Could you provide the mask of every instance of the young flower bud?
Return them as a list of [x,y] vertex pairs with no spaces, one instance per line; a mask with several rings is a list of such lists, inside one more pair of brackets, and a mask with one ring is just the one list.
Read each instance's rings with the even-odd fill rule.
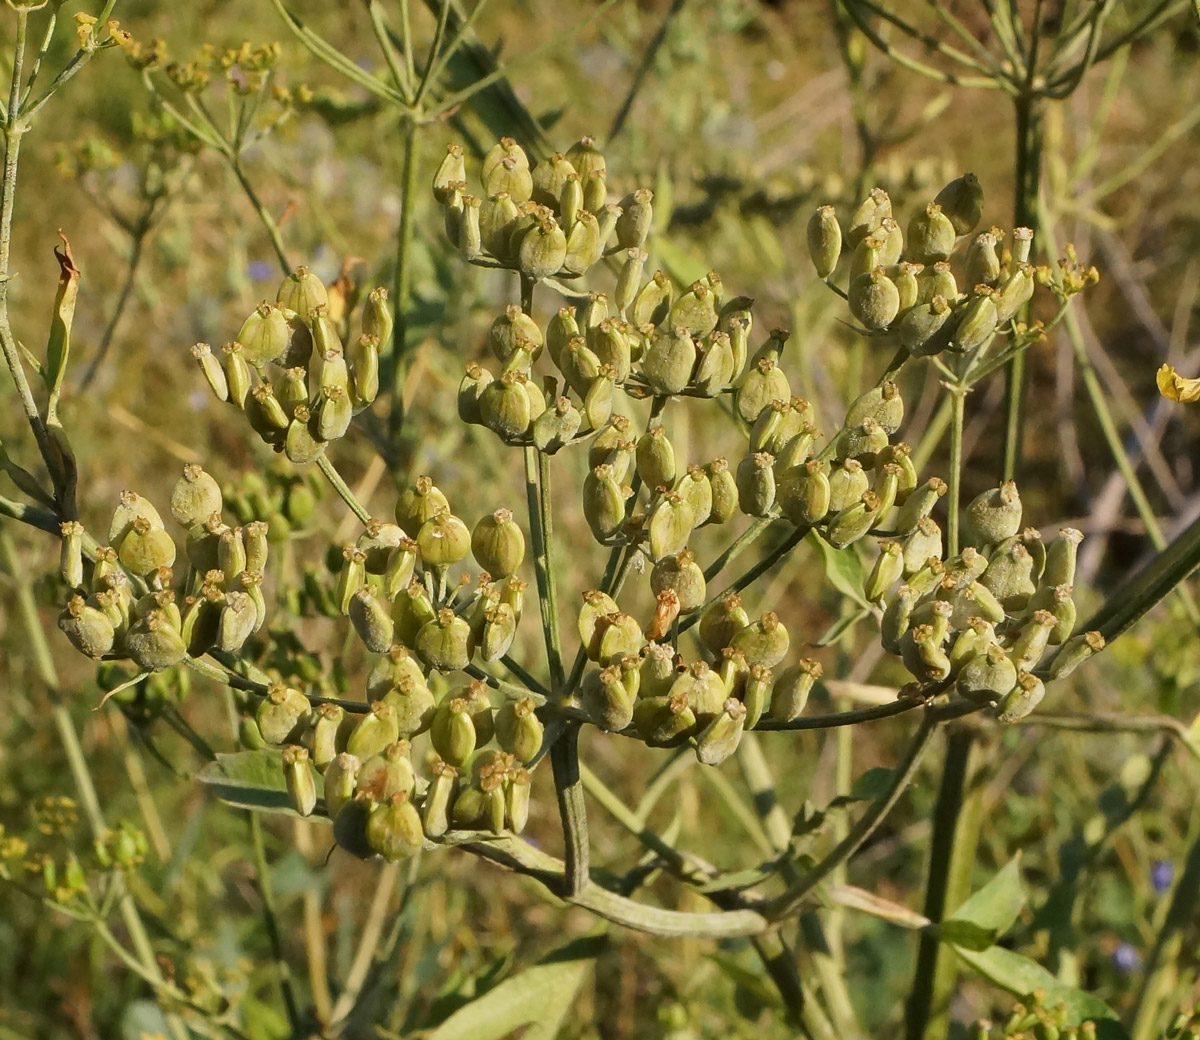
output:
[[202,524],[214,513],[220,513],[223,507],[222,495],[217,481],[198,465],[193,463],[184,467],[183,474],[173,489],[170,502],[170,511],[178,523],[188,529]]
[[155,526],[147,516],[141,515],[133,520],[131,528],[120,539],[119,557],[121,564],[134,574],[147,575],[161,567],[170,567],[176,559],[176,546],[169,534],[159,525]]
[[773,612],[765,612],[759,620],[743,628],[733,636],[730,645],[744,654],[748,664],[758,664],[772,668],[781,662],[786,655],[790,644],[790,638],[786,628]]
[[614,369],[613,379],[614,383],[623,383],[629,376],[632,358],[632,348],[625,330],[630,327],[616,318],[607,318],[598,325],[588,330],[586,341],[602,366],[608,365]]
[[519,373],[507,372],[499,378],[488,383],[481,392],[479,400],[480,414],[485,425],[504,440],[511,442],[523,436],[528,431],[532,418],[529,398],[518,378]]
[[356,794],[364,794],[376,802],[385,802],[397,793],[411,794],[415,785],[415,774],[410,757],[411,746],[407,740],[401,739],[389,745],[381,752],[363,761],[356,778]]
[[[887,273],[896,286],[899,298],[900,318],[902,320],[906,312],[917,304],[920,292],[920,288],[917,277],[923,269],[924,265],[903,261],[894,267],[887,268]],[[899,320],[896,325],[898,331]]]
[[1102,634],[1097,631],[1089,631],[1070,638],[1051,662],[1050,671],[1051,678],[1055,680],[1067,677],[1082,663],[1090,657],[1104,649],[1106,642]]
[[1045,686],[1041,679],[1027,672],[1019,672],[1016,685],[1001,703],[998,721],[1004,724],[1012,724],[1028,716],[1040,703],[1045,695]]
[[501,747],[522,762],[529,762],[535,758],[542,746],[544,726],[535,713],[535,702],[528,696],[515,701],[507,701],[496,714],[495,721],[496,740]]
[[746,515],[761,517],[768,515],[774,505],[776,496],[776,484],[774,468],[775,457],[765,452],[758,452],[747,456],[739,464],[736,478],[740,508]]
[[522,274],[535,280],[551,276],[562,268],[567,255],[567,236],[553,218],[547,218],[529,229],[521,238],[517,253],[517,265]]
[[416,538],[422,561],[428,566],[436,568],[446,567],[459,562],[471,551],[472,544],[471,533],[462,520],[447,512],[431,518],[421,525]]
[[267,695],[258,705],[256,719],[261,736],[268,744],[279,745],[298,740],[302,734],[312,710],[310,701],[296,690],[276,682],[268,688]]
[[315,440],[323,442],[335,441],[346,434],[353,416],[353,404],[346,389],[335,384],[321,388],[311,412],[311,417],[308,425],[310,433]]
[[547,454],[554,454],[573,440],[581,427],[583,416],[568,397],[563,396],[558,398],[553,407],[549,407],[539,415],[532,425],[531,434],[534,444],[538,450]]
[[625,493],[614,478],[611,465],[602,464],[593,468],[585,478],[583,488],[583,513],[596,540],[604,543],[618,533],[625,521]]
[[922,210],[917,211],[909,222],[906,238],[908,259],[928,265],[947,260],[954,247],[957,234],[954,224],[937,203],[930,203]]
[[994,287],[1000,279],[1001,263],[996,251],[998,238],[994,230],[982,232],[975,236],[968,248],[964,262],[967,285],[985,284]]
[[781,722],[789,722],[799,717],[803,712],[815,682],[823,675],[823,668],[819,662],[806,658],[786,669],[777,676],[772,687],[769,711],[772,718]]
[[350,601],[348,614],[356,632],[369,651],[380,653],[385,652],[392,644],[394,633],[394,623],[387,608],[378,600],[370,587],[365,585],[357,589]]
[[621,249],[642,248],[647,240],[653,221],[653,192],[646,188],[640,188],[621,199],[620,207],[622,212],[617,219],[615,227],[618,245]]
[[446,762],[459,767],[464,766],[477,745],[475,727],[468,709],[468,701],[461,696],[445,700],[436,710],[430,730],[430,738],[435,750]]
[[792,396],[790,386],[785,373],[778,366],[775,360],[769,356],[760,358],[751,369],[735,395],[735,412],[748,425],[752,425],[763,411],[775,400],[789,400]]
[[723,709],[696,737],[696,751],[698,760],[704,765],[718,765],[733,754],[741,740],[747,717],[747,707],[740,701],[734,698],[729,698],[724,703]]
[[414,640],[414,648],[425,664],[438,671],[447,672],[466,668],[474,648],[473,636],[468,621],[456,616],[452,610],[442,608],[435,618],[421,627]]
[[659,269],[638,292],[633,303],[630,319],[635,326],[656,326],[665,322],[674,298],[674,288],[668,276]]
[[525,540],[519,525],[515,522],[511,510],[501,509],[490,515],[486,515],[479,520],[471,537],[471,551],[482,568],[496,577],[505,577],[515,572],[523,560],[525,551]]
[[1077,551],[1078,546],[1083,539],[1083,534],[1074,528],[1062,528],[1054,540],[1047,549],[1044,569],[1041,579],[1044,586],[1053,587],[1061,585],[1074,585]]
[[886,651],[893,654],[899,654],[901,650],[901,639],[909,628],[912,613],[919,595],[918,591],[909,585],[901,585],[886,606],[881,621],[881,644]]
[[699,624],[699,637],[712,654],[718,654],[726,647],[732,645],[736,635],[750,625],[750,619],[742,604],[740,597],[734,593],[714,602],[704,611]]
[[657,560],[666,555],[677,553],[685,547],[695,527],[695,518],[691,505],[674,492],[668,492],[661,496],[649,516],[647,524],[647,549],[652,560]]
[[899,428],[903,419],[904,407],[897,385],[893,382],[887,381],[882,384],[869,390],[854,401],[848,410],[844,425],[849,428],[859,426],[868,418],[874,421],[889,435],[895,433]]
[[367,554],[353,546],[346,546],[342,551],[344,563],[340,572],[336,595],[336,600],[341,613],[348,616],[353,598],[366,581],[365,559]]
[[481,184],[486,196],[507,195],[517,207],[530,200],[533,195],[533,178],[527,163],[522,163],[516,156],[505,156],[498,162],[491,166]]
[[387,702],[377,701],[371,703],[369,713],[360,717],[346,739],[346,751],[363,762],[378,754],[399,739],[399,731],[395,708]]
[[647,350],[642,362],[643,372],[652,391],[659,396],[669,396],[678,394],[687,387],[692,377],[698,358],[697,346],[686,326],[672,326],[668,333],[656,335]]
[[975,174],[967,173],[947,184],[935,198],[935,202],[949,220],[956,235],[965,235],[970,233],[978,224],[982,216],[983,206],[983,190]]
[[449,829],[450,825],[449,821],[457,786],[458,770],[439,758],[435,758],[429,767],[433,775],[426,793],[422,811],[422,823],[425,834],[434,839],[442,837]]
[[103,611],[87,604],[83,596],[73,594],[58,619],[58,626],[74,647],[86,656],[98,660],[113,650],[116,636],[113,623]]
[[676,594],[680,613],[687,613],[704,605],[706,594],[706,584],[703,571],[695,561],[694,556],[690,550],[684,549],[677,554],[665,556],[654,565],[650,578],[651,590],[657,595],[669,590]]
[[1017,613],[1024,609],[1037,588],[1032,577],[1033,559],[1028,550],[1019,541],[1011,540],[996,548],[991,555],[987,569],[980,580],[981,584],[992,593],[1006,612]]
[[500,193],[486,197],[480,204],[479,215],[481,244],[486,251],[499,260],[508,263],[511,259],[510,244],[511,236],[520,216],[517,204],[507,193]]
[[626,258],[619,272],[614,295],[614,303],[620,316],[624,318],[629,307],[634,303],[640,286],[647,254],[644,250],[635,248],[626,251]]
[[615,732],[625,729],[633,719],[634,699],[621,680],[619,667],[614,664],[597,671],[589,672],[580,689],[580,703],[590,720],[600,729]]
[[892,216],[892,205],[887,192],[880,188],[874,188],[859,206],[853,215],[847,228],[846,237],[851,248],[856,247],[861,240],[880,226],[883,218]]
[[308,322],[317,311],[328,305],[328,295],[322,281],[306,267],[301,266],[283,280],[278,291],[276,302],[279,307],[295,312],[303,322]]
[[[919,487],[913,490],[898,509],[892,527],[898,535],[910,535],[917,527],[921,519],[927,517],[941,496],[946,494],[948,486],[941,478],[932,477]],[[933,553],[927,552],[919,558],[922,564],[925,558]]]
[[242,355],[248,364],[261,371],[264,364],[282,356],[288,348],[290,333],[286,316],[280,308],[264,301],[255,310],[243,323],[236,338],[242,346]]
[[244,591],[233,590],[226,592],[218,618],[217,634],[214,643],[216,649],[230,653],[238,651],[253,632],[258,624],[258,611],[255,597]]
[[989,706],[998,703],[1012,691],[1017,682],[1017,667],[998,644],[992,644],[984,652],[978,653],[963,665],[957,677],[956,688],[960,695],[975,704]]
[[830,511],[831,485],[825,463],[813,458],[784,472],[779,481],[777,493],[777,500],[784,516],[797,526],[810,526],[820,521]]
[[652,747],[672,747],[683,743],[696,727],[697,720],[684,695],[670,695],[638,699],[634,709],[634,727],[645,742]]
[[888,433],[874,419],[867,417],[861,424],[843,429],[839,435],[835,446],[837,457],[842,460],[855,459],[868,469],[875,467],[878,454],[888,446]]
[[711,332],[717,325],[716,299],[707,282],[701,280],[693,283],[689,290],[677,298],[670,310],[667,321],[670,326],[680,326],[688,328],[694,337],[702,337]]
[[491,327],[489,334],[489,344],[494,354],[502,363],[507,362],[520,350],[524,349],[528,355],[527,364],[535,361],[540,354],[545,338],[537,323],[516,304],[510,304],[503,315],[496,318]]
[[392,863],[413,855],[423,847],[424,837],[420,816],[406,794],[397,793],[387,803],[374,806],[371,810],[366,825],[366,842],[372,850]]
[[875,492],[867,491],[862,496],[860,500],[837,513],[830,519],[825,535],[830,544],[837,549],[843,548],[867,534],[880,518],[883,503]]
[[676,476],[675,452],[663,425],[657,424],[648,429],[638,441],[635,454],[637,470],[643,481],[650,488],[666,487],[671,489],[674,485]]
[[932,557],[940,561],[943,553],[942,532],[936,522],[930,516],[922,516],[903,542],[904,572],[906,576],[911,576],[925,568]]
[[968,542],[979,547],[1000,542],[1017,534],[1021,527],[1022,508],[1016,484],[1010,480],[998,487],[982,493],[969,504],[964,514],[964,525]]
[[451,195],[448,187],[451,183],[466,181],[465,165],[462,146],[451,142],[447,147],[447,153],[440,163],[434,175],[432,189],[435,200],[441,204],[445,204]]
[[903,568],[904,564],[902,548],[899,543],[893,541],[881,542],[879,548],[880,552],[865,583],[864,594],[870,602],[881,603],[892,586],[903,577]]
[[729,470],[727,461],[723,458],[718,458],[709,464],[706,470],[712,494],[710,510],[706,523],[723,524],[729,521],[737,511],[738,497],[735,477]]
[[635,618],[628,614],[619,611],[600,617],[597,621],[592,640],[586,648],[589,659],[604,665],[610,664],[624,657],[638,653],[647,640]]
[[381,700],[393,708],[399,736],[408,739],[428,729],[432,722],[435,709],[434,696],[418,672],[417,677],[407,673],[398,677],[393,685],[383,693]]
[[580,211],[570,224],[564,225],[570,228],[566,241],[566,251],[561,267],[572,274],[582,274],[599,261],[604,253],[604,235],[596,216],[587,211]]
[[292,745],[285,748],[283,754],[283,768],[286,787],[292,806],[300,816],[309,816],[313,812],[317,799],[316,787],[307,749],[301,746]]
[[887,328],[897,316],[900,308],[899,291],[881,266],[858,276],[851,281],[848,291],[848,303],[851,313],[870,331]]
[[810,257],[819,278],[826,279],[832,274],[841,253],[842,239],[842,231],[833,206],[827,205],[818,208],[809,220],[807,227],[807,242]]
[[84,530],[82,524],[77,521],[65,521],[60,524],[61,543],[60,548],[60,572],[65,583],[72,588],[81,588],[84,580],[82,546]]
[[431,478],[427,476],[419,476],[412,487],[403,492],[397,501],[395,512],[396,521],[405,531],[416,531],[429,519],[440,514],[450,512],[450,505],[444,493],[435,486]]
[[974,293],[967,304],[950,338],[948,349],[957,353],[966,353],[983,347],[990,339],[996,329],[997,313],[993,289],[981,284],[976,286]]
[[341,737],[347,728],[347,715],[344,709],[337,705],[323,703],[316,706],[308,721],[308,728],[304,736],[304,745],[309,751],[313,764],[319,772],[326,772],[328,767],[337,756]]
[[360,760],[356,756],[345,752],[336,755],[327,765],[324,775],[324,796],[327,813],[331,819],[336,818],[343,805],[354,797],[358,772],[361,766]]
[[952,310],[945,298],[939,294],[927,302],[918,302],[902,313],[895,325],[895,331],[900,343],[915,357],[938,353],[944,347],[939,334],[952,315]]
[[350,376],[350,395],[355,412],[365,409],[376,399],[379,389],[379,342],[376,337],[363,334],[349,346],[347,357],[351,367]]
[[210,345],[205,343],[197,343],[190,348],[192,357],[196,360],[200,367],[201,371],[217,399],[224,402],[230,400],[230,393],[227,379],[225,372],[217,358],[213,354]]
[[843,457],[833,468],[829,475],[829,510],[837,513],[860,501],[861,497],[869,488],[869,478],[861,462],[852,457]]

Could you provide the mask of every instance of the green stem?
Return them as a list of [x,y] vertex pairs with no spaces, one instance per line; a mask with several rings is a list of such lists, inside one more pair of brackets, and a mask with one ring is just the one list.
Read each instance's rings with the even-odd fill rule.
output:
[[564,895],[569,898],[579,896],[584,890],[589,880],[589,847],[588,826],[578,750],[579,723],[568,723],[563,732],[550,748],[550,754],[557,800],[564,836]]
[[542,618],[547,627],[546,632],[552,687],[562,695],[565,681],[557,599],[557,582],[553,554],[554,541],[552,499],[548,456],[541,452],[536,452],[538,492],[538,514],[544,557],[546,609]]
[[241,167],[240,160],[231,150],[226,156],[232,171],[247,198],[267,233],[275,253],[282,272],[285,277],[291,274],[294,268],[288,257],[283,244],[281,232],[277,223],[268,211]]
[[[1016,152],[1014,226],[1038,229],[1038,197],[1042,156],[1042,136],[1040,102],[1027,88],[1014,102],[1016,129]],[[1026,356],[1024,351],[1013,358],[1006,371],[1003,479],[1014,480],[1021,465],[1024,419],[1024,404],[1027,387]],[[1029,77],[1034,74],[1034,57],[1030,56]],[[1028,316],[1027,306],[1018,318],[1022,320]]]
[[[971,876],[976,857],[981,820],[983,787],[978,776],[982,753],[977,734],[966,728],[956,728],[948,734],[946,754],[938,797],[934,811],[928,879],[926,885],[924,915],[937,923],[955,910],[970,893]],[[915,975],[906,1009],[906,1040],[933,1040],[947,1036],[949,1022],[947,1015],[957,976],[957,963],[954,954],[940,942],[935,933],[921,933]]]
[[412,85],[407,68],[401,65],[399,56],[397,55],[377,0],[367,0],[368,13],[376,40],[383,54],[397,92],[405,98],[412,98]]
[[248,815],[256,871],[263,904],[263,916],[269,942],[278,972],[278,982],[293,1035],[304,1035],[302,1031],[303,1023],[292,986],[291,970],[284,955],[281,935],[276,914],[273,885],[266,857],[265,845],[260,815],[251,811]]
[[842,841],[837,844],[828,856],[779,896],[764,904],[763,910],[772,921],[780,921],[793,916],[802,909],[809,894],[842,863],[848,860],[869,837],[892,809],[913,779],[931,739],[940,724],[934,713],[927,713],[902,760],[893,771],[887,789],[875,799]]
[[948,557],[955,557],[959,551],[959,520],[963,458],[964,408],[966,391],[960,387],[948,387],[951,400],[951,424],[947,502],[948,513],[947,520],[947,531]]
[[346,483],[326,455],[322,453],[317,459],[318,467],[328,480],[335,491],[360,521],[365,525],[371,520],[371,515],[358,501],[352,490]]
[[424,72],[420,79],[414,99],[414,106],[419,105],[433,81],[432,76],[436,59],[445,35],[451,7],[451,0],[440,0],[434,36],[430,46]]
[[388,909],[399,875],[400,863],[388,863],[379,874],[375,886],[365,925],[362,930],[345,984],[330,1014],[330,1031],[333,1036],[340,1036],[347,1025],[365,983],[379,943]]
[[416,123],[412,117],[404,117],[402,125],[403,164],[401,174],[401,209],[397,240],[393,293],[393,306],[394,318],[392,356],[392,397],[388,419],[390,443],[397,462],[402,442],[405,417],[404,392],[407,369],[408,309],[412,276],[412,250],[415,229],[414,210],[416,204],[418,168]]

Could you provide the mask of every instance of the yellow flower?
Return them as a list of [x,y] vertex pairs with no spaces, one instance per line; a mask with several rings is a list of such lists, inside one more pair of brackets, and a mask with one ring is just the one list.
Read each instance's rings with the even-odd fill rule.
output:
[[1156,377],[1158,389],[1163,396],[1170,400],[1183,403],[1188,403],[1200,400],[1200,379],[1190,379],[1180,376],[1173,366],[1164,363],[1158,371]]

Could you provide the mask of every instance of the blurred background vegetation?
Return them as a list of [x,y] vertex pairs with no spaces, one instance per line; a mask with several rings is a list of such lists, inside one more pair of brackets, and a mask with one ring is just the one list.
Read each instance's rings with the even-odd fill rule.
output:
[[[1014,130],[1011,107],[997,92],[935,82],[898,66],[867,44],[836,6],[811,0],[621,0],[565,38],[599,6],[578,0],[491,3],[475,27],[484,49],[455,59],[455,82],[468,83],[489,51],[513,63],[503,83],[417,135],[423,189],[449,140],[480,148],[502,133],[540,134],[557,149],[594,133],[624,179],[615,190],[655,187],[658,260],[684,283],[715,267],[732,293],[753,295],[759,328],[790,327],[801,394],[826,407],[825,429],[888,361],[840,323],[841,303],[815,278],[803,244],[806,219],[819,203],[846,209],[871,186],[884,185],[905,214],[962,171],[975,171],[987,192],[983,225],[1014,223]],[[83,280],[75,327],[76,381],[103,352],[91,383],[64,403],[80,465],[84,522],[104,527],[122,487],[164,501],[182,463],[197,459],[230,486],[282,467],[211,399],[186,351],[197,339],[221,344],[279,280],[274,251],[226,163],[162,121],[137,72],[111,52],[83,71],[26,138],[14,231],[13,326],[37,341],[54,297],[56,231],[69,236]],[[1194,13],[1180,5],[1147,36],[1099,65],[1046,118],[1042,193],[1059,235],[1102,271],[1102,286],[1079,303],[1083,355],[1057,332],[1032,352],[1022,488],[1028,514],[1049,529],[1069,524],[1086,532],[1077,592],[1082,614],[1142,562],[1151,545],[1082,384],[1093,373],[1166,537],[1200,514],[1199,414],[1157,399],[1153,372],[1165,360],[1195,375],[1200,282],[1199,39]],[[0,581],[0,825],[50,849],[89,843],[53,800],[74,795],[47,712],[55,695],[71,704],[110,824],[129,819],[150,839],[132,885],[168,972],[201,1003],[236,1000],[247,1036],[281,1036],[286,1028],[249,859],[246,820],[187,781],[202,760],[171,725],[147,725],[135,704],[91,713],[99,695],[83,662],[65,653],[53,692],[21,626],[19,589],[29,581],[47,629],[58,609],[54,541],[5,521],[6,550],[25,582]],[[1036,895],[1013,941],[1120,1011],[1132,1001],[1188,849],[1200,835],[1199,768],[1163,728],[1091,735],[1029,725],[1003,733],[999,767],[986,775],[977,879],[987,879],[1017,850]],[[328,1004],[325,979],[346,980],[362,929],[382,929],[353,1036],[411,1035],[516,969],[599,927],[586,912],[551,904],[536,885],[450,851],[420,857],[379,889],[380,869],[328,852],[319,827],[272,823],[267,836],[285,949],[301,1004]],[[396,118],[307,54],[265,0],[250,2],[127,0],[114,12],[140,41],[161,37],[177,61],[211,45],[282,43],[282,82],[313,94],[244,156],[244,172],[281,225],[288,254],[332,282],[343,268],[372,284],[392,284],[402,151]],[[453,389],[515,287],[461,263],[446,247],[431,197],[418,205],[406,434],[390,475],[374,464],[370,424],[339,445],[339,466],[383,514],[406,479],[430,472],[466,517],[515,501],[516,463],[488,435],[454,420]],[[563,1035],[617,1037],[788,1036],[748,943],[656,940],[612,929]],[[134,1037],[158,1028],[145,982],[113,961],[97,935],[0,888],[0,1037]],[[1183,608],[1171,599],[1074,680],[1055,687],[1055,708],[1192,719],[1200,709],[1200,652]],[[788,813],[835,794],[837,745],[855,773],[893,761],[912,724],[901,718],[851,730],[763,736]],[[911,933],[855,915],[836,928],[853,1001],[867,1036],[900,1023],[916,945]],[[754,835],[712,771],[678,767],[651,821],[728,869],[758,861]],[[849,869],[852,883],[917,908],[941,763],[931,755],[910,795]],[[818,563],[802,557],[766,580],[750,613],[771,604],[812,641],[834,621]],[[1002,458],[1002,380],[996,378],[969,402],[967,496],[996,483]],[[364,5],[296,0],[292,8],[364,69],[380,62]],[[638,799],[666,754],[594,736],[584,748],[594,770],[628,799]],[[9,383],[0,379],[0,438],[17,462],[35,463]],[[223,732],[225,705],[199,689],[169,698],[198,732]],[[1171,999],[1199,1000],[1196,919],[1181,934]],[[313,538],[292,543],[299,562],[318,568],[343,512],[328,500],[319,507]],[[951,1011],[960,1021],[1007,1007],[984,983],[966,977]],[[597,862],[634,861],[639,847],[625,831],[593,823]],[[935,372],[907,384],[910,430],[927,427],[937,402]],[[558,842],[547,776],[530,833]],[[828,677],[852,674],[854,644],[821,651]],[[564,514],[585,564],[603,565],[578,516]],[[948,6],[983,39],[983,5],[965,0]],[[662,881],[655,896],[686,910],[699,898]],[[336,630],[316,621],[296,634],[324,650]],[[1112,33],[1155,4],[1115,5]],[[892,6],[945,38],[917,1]],[[417,38],[432,34],[433,18],[415,4]],[[886,667],[856,680],[893,681]]]

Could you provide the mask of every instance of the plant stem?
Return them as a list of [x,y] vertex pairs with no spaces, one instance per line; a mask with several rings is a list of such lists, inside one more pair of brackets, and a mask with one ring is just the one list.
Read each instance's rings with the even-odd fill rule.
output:
[[406,115],[402,120],[402,144],[404,155],[401,176],[400,220],[397,236],[396,258],[393,287],[392,382],[392,397],[388,418],[390,442],[395,462],[399,462],[405,416],[404,391],[407,369],[408,308],[412,275],[412,249],[415,228],[414,211],[417,189],[418,166],[416,123],[412,117]]
[[248,815],[255,865],[263,907],[263,916],[269,942],[278,972],[278,982],[293,1035],[302,1035],[302,1021],[292,985],[291,970],[285,957],[275,907],[273,885],[266,857],[265,846],[260,815],[252,810]]
[[366,922],[360,937],[345,984],[333,1007],[329,1023],[332,1035],[339,1036],[347,1025],[367,978],[381,936],[389,905],[399,876],[400,863],[388,863],[380,873],[374,891]]
[[552,499],[548,456],[541,452],[535,452],[537,465],[538,501],[538,515],[544,555],[546,610],[542,618],[547,627],[548,651],[552,686],[561,696],[565,682],[557,600],[557,584],[553,553],[554,544]]
[[564,837],[564,895],[569,898],[578,897],[584,890],[589,880],[589,846],[588,827],[578,751],[578,736],[580,727],[579,723],[568,723],[563,732],[551,747],[550,754],[557,800]]
[[947,555],[952,558],[959,553],[959,520],[963,455],[964,409],[966,390],[960,387],[949,387],[948,392],[951,399],[951,422],[947,503]]
[[[979,781],[980,768],[985,757],[977,734],[963,726],[948,732],[942,780],[934,813],[924,915],[937,923],[953,912],[969,894],[972,869],[975,862],[981,823],[983,786]],[[916,969],[906,1009],[906,1040],[931,1040],[948,1035],[948,1007],[957,975],[957,963],[953,952],[945,947],[934,933],[921,934]]]
[[333,488],[360,521],[365,525],[371,520],[371,515],[358,501],[352,490],[338,472],[324,452],[317,459],[318,467],[328,480]]

